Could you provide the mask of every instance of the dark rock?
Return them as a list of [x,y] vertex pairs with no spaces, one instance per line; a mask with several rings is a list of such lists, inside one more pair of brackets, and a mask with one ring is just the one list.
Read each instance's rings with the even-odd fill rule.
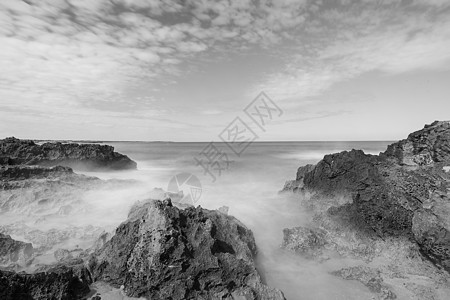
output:
[[4,165],[18,165],[22,164],[29,165],[54,166],[59,165],[70,167],[80,170],[111,169],[117,170],[126,169],[136,169],[136,163],[130,159],[125,155],[115,152],[113,146],[93,144],[59,143],[61,142],[47,143],[40,145],[28,140],[21,140],[14,138],[7,138],[0,141],[0,163]]
[[17,165],[12,166],[0,166],[0,178],[2,182],[19,180],[34,179],[39,179],[46,178],[51,179],[74,174],[72,169],[68,167],[59,166],[51,167],[29,166]]
[[138,297],[142,296],[155,299],[284,299],[281,291],[265,286],[256,270],[253,258],[256,253],[256,247],[252,232],[235,218],[218,212],[192,207],[182,210],[172,205],[170,201],[148,201],[134,206],[131,210],[127,221],[118,227],[114,236],[99,250],[92,255],[89,265],[94,280],[106,282],[115,287],[124,286],[124,291],[129,296]]
[[33,253],[34,251],[31,243],[26,243],[12,239],[11,236],[0,233],[0,265],[7,265],[12,263],[17,264],[24,266],[33,258]]
[[284,192],[291,191],[295,192],[304,187],[304,175],[312,171],[315,167],[315,165],[309,164],[304,166],[299,167],[297,171],[297,175],[295,180],[286,181],[285,185],[281,191],[279,192]]
[[311,192],[317,200],[329,197],[350,197],[350,203],[328,209],[329,216],[345,218],[361,231],[383,238],[394,237],[407,237],[414,238],[424,254],[434,262],[450,271],[450,199],[448,195],[450,188],[449,175],[441,169],[450,159],[450,122],[434,122],[423,129],[413,133],[405,140],[390,145],[386,151],[378,156],[369,155],[360,150],[346,151],[325,156],[314,168],[307,166],[297,175],[296,182],[300,190]]
[[5,300],[34,300],[63,299],[67,300],[76,299],[81,299],[89,293],[89,285],[91,281],[88,271],[83,266],[74,267],[58,266],[49,269],[45,272],[41,272],[32,274],[16,273],[0,270],[0,299]]

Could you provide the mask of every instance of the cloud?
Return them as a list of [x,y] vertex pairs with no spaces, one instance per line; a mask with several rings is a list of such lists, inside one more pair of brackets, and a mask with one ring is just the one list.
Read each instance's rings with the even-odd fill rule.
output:
[[[450,19],[447,14],[435,8],[445,4],[441,1],[435,1],[430,3],[419,1],[408,6],[398,2],[383,2],[379,5],[367,4],[349,4],[344,7],[336,7],[332,9],[319,11],[313,20],[305,30],[303,41],[307,41],[306,46],[299,40],[292,48],[294,49],[282,71],[268,75],[264,81],[250,90],[251,95],[262,90],[279,99],[302,98],[321,94],[333,84],[347,80],[371,71],[379,71],[389,74],[397,74],[426,69],[431,70],[450,69]],[[427,5],[427,9],[417,9],[417,5]]]
[[[202,62],[226,59],[233,54],[263,53],[284,62],[276,72],[271,71],[261,80],[262,74],[255,74],[255,85],[248,89],[251,99],[263,89],[276,99],[309,97],[320,94],[333,84],[375,70],[393,74],[417,70],[446,68],[449,59],[450,21],[448,17],[448,1],[396,1],[374,1],[268,0],[213,1],[209,0],[29,0],[25,1],[1,0],[0,5],[0,95],[4,109],[0,117],[13,121],[14,112],[47,122],[44,118],[59,120],[73,126],[79,115],[92,124],[113,124],[118,119],[126,120],[135,127],[154,126],[170,126],[170,116],[177,109],[166,104],[164,94],[161,90],[170,85],[166,94],[176,87],[178,79],[185,77]],[[200,116],[216,115],[214,109],[197,112]],[[17,118],[18,122],[25,122],[26,118]]]

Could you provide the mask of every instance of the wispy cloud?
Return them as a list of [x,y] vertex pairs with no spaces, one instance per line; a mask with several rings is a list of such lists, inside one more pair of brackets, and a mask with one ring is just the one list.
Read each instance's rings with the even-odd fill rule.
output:
[[318,10],[313,20],[305,29],[304,39],[299,39],[291,49],[292,53],[283,70],[277,73],[268,75],[266,80],[251,90],[252,94],[259,90],[265,90],[279,99],[300,98],[318,95],[335,83],[341,82],[371,71],[379,71],[389,74],[396,74],[423,69],[450,69],[450,10],[448,1],[419,1],[407,5],[396,1],[357,3],[348,1],[349,5],[339,5],[331,9]]
[[[169,105],[166,96],[177,89],[178,81],[189,75],[194,61],[210,58],[216,60],[226,60],[230,53],[263,53],[274,56],[284,63],[266,75],[255,73],[255,80],[249,83],[244,99],[251,99],[263,89],[278,100],[290,99],[289,105],[296,106],[294,100],[319,95],[334,84],[353,78],[370,71],[381,71],[387,74],[396,74],[415,70],[448,68],[450,56],[450,10],[448,1],[379,1],[265,0],[214,1],[208,0],[25,0],[1,0],[0,5],[0,93],[1,104],[0,119],[20,123],[50,124],[50,120],[59,119],[63,131],[74,127],[79,120],[104,127],[115,126],[119,119],[129,126],[140,127],[188,128],[197,126],[187,120],[169,121],[177,115],[177,105]],[[191,115],[199,116],[197,123],[232,109],[222,102],[219,109],[213,104],[198,110],[196,105],[183,105],[192,108]],[[214,100],[214,91],[207,97]],[[236,69],[236,77],[243,70]],[[320,117],[330,115],[325,111]],[[202,82],[197,82],[198,87],[202,88]]]

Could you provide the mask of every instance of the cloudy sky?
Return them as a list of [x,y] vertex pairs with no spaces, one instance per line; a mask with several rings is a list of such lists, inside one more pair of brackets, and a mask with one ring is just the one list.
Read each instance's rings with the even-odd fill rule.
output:
[[194,0],[0,0],[0,136],[14,136],[22,138],[61,139],[210,141],[217,140],[217,136],[237,116],[245,117],[242,110],[263,90],[284,112],[282,116],[271,121],[263,131],[257,132],[261,140],[391,140],[405,137],[407,133],[437,119],[450,119],[450,1],[432,0],[385,1],[259,0],[232,0],[226,1]]

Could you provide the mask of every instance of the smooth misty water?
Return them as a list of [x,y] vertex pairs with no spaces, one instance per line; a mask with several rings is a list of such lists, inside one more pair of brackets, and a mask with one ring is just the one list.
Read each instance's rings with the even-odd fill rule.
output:
[[[354,149],[363,149],[366,153],[377,154],[385,149],[389,142],[268,142],[254,143],[238,158],[231,150],[227,151],[231,165],[214,183],[209,175],[204,175],[202,167],[196,165],[194,159],[208,143],[134,142],[107,142],[115,147],[116,151],[126,154],[138,163],[138,171],[106,173],[87,173],[104,179],[115,178],[137,179],[144,183],[141,189],[134,188],[108,194],[104,192],[88,194],[86,201],[97,205],[96,225],[115,226],[126,219],[127,211],[134,201],[147,197],[155,186],[166,190],[171,178],[178,173],[187,172],[198,176],[202,185],[202,196],[196,204],[209,209],[216,209],[224,205],[229,207],[229,214],[233,215],[243,222],[254,232],[259,250],[258,261],[260,272],[269,285],[282,289],[288,299],[370,299],[374,296],[362,285],[353,281],[345,281],[330,275],[329,272],[355,263],[344,259],[332,259],[324,263],[310,261],[280,249],[283,228],[298,226],[306,223],[309,216],[303,211],[295,197],[277,194],[287,180],[294,179],[297,168],[302,165],[319,161],[325,154]],[[218,144],[226,150],[226,146]]]

